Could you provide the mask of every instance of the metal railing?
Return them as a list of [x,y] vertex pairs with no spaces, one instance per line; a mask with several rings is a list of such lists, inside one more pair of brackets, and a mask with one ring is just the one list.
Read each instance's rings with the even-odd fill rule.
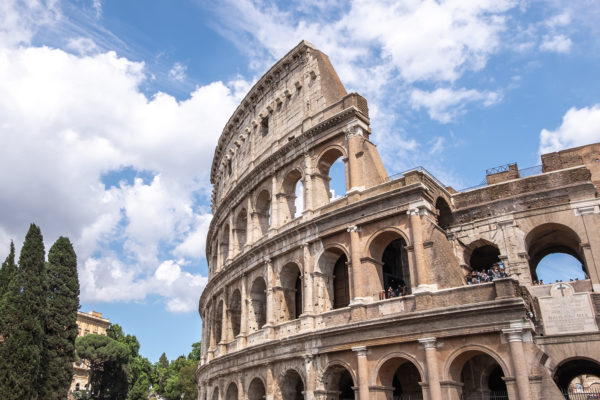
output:
[[600,400],[600,388],[591,388],[587,389],[584,389],[576,391],[563,391],[562,395],[563,394],[567,400]]
[[505,172],[509,171],[511,166],[516,166],[516,163],[510,163],[508,164],[507,164],[492,168],[486,170],[486,176],[489,175]]
[[[528,167],[518,170],[519,178],[525,178],[536,175],[542,174],[542,165],[535,165],[537,166]],[[487,178],[484,178],[480,183],[470,187],[464,188],[459,190],[459,192],[464,192],[476,189],[487,186]],[[498,167],[486,170],[486,175],[489,175],[488,172],[489,171],[504,167],[506,166]],[[507,164],[506,168],[508,166],[512,164]],[[504,171],[498,171],[501,172],[506,172]],[[508,169],[505,170],[508,171]]]
[[418,166],[402,172],[395,173],[388,175],[386,180],[389,181],[402,177],[406,174],[410,172],[416,171],[421,172],[425,174],[431,179],[436,182],[439,186],[445,189],[446,187],[447,186],[438,179],[430,172],[425,168],[422,166]]

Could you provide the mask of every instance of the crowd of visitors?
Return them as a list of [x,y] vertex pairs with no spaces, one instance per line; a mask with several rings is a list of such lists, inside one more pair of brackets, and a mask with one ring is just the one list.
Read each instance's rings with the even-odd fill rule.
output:
[[466,281],[468,285],[491,282],[495,279],[505,278],[508,277],[503,267],[497,263],[487,270],[483,269],[479,271],[474,270],[466,276]]
[[392,281],[388,287],[387,291],[382,291],[380,294],[380,300],[388,299],[396,297],[400,297],[408,294],[408,288],[404,281],[400,280],[399,282]]

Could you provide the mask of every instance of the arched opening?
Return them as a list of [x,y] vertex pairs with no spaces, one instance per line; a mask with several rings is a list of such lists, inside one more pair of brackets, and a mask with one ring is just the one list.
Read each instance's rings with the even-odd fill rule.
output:
[[473,271],[484,272],[494,269],[502,264],[500,258],[500,252],[497,246],[490,244],[484,244],[474,249],[469,259],[469,265]]
[[297,319],[302,313],[302,281],[300,269],[295,263],[289,263],[281,269],[280,279],[283,292],[284,300],[283,304],[284,308],[282,317],[286,320],[290,320]]
[[338,259],[335,264],[333,272],[333,290],[334,294],[333,307],[335,309],[342,308],[348,306],[350,302],[349,283],[348,268],[347,264],[348,260],[345,254],[342,254]]
[[247,242],[247,211],[244,207],[238,214],[235,223],[235,232],[236,240],[238,248],[238,252],[242,252],[244,247]]
[[238,390],[236,385],[234,384],[236,383],[230,383],[230,384],[228,387],[226,394],[226,400],[238,400]]
[[300,375],[294,370],[288,370],[284,376],[283,380],[282,389],[282,398],[285,400],[304,400],[304,384],[302,379]]
[[313,191],[314,189],[314,197],[317,208],[329,202],[345,195],[347,188],[345,165],[343,161],[344,156],[340,148],[332,148],[323,153],[317,163],[317,170],[318,174],[315,177]]
[[213,273],[217,272],[219,267],[218,264],[218,252],[219,248],[218,244],[218,240],[215,240],[212,247],[211,252],[212,257],[211,259],[212,261],[210,266]]
[[228,259],[230,255],[229,254],[229,233],[230,229],[229,224],[225,224],[223,227],[222,233],[222,237],[220,245],[221,256],[222,264],[225,265],[225,263]]
[[251,333],[259,330],[266,324],[266,284],[262,277],[259,277],[253,281],[250,293],[250,298],[251,304],[250,308],[249,329]]
[[[561,391],[565,394],[579,393],[586,396],[589,394],[596,394],[600,393],[600,363],[589,359],[579,358],[570,360],[559,365],[554,374],[554,380]],[[583,398],[595,398],[593,397],[582,397]]]
[[410,361],[400,357],[394,357],[383,363],[378,373],[378,380],[381,386],[383,386],[392,394],[391,398],[396,399],[407,399],[422,400],[423,396],[422,389],[419,383],[422,381],[421,374],[415,365]]
[[[288,173],[283,181],[282,187],[283,195],[283,203],[279,209],[281,211],[280,222],[284,224],[290,221],[297,216],[301,215],[302,209],[297,209],[296,205],[303,206],[303,199],[301,187],[302,185],[301,181],[302,175],[298,170],[293,170]],[[300,193],[297,195],[297,189],[300,184]]]
[[260,231],[261,236],[266,235],[271,224],[271,197],[269,192],[263,189],[259,194],[256,200],[256,212],[258,219],[258,223]]
[[324,375],[323,380],[328,399],[347,400],[351,400],[355,399],[355,393],[354,388],[355,386],[353,378],[349,371],[341,365],[336,365],[328,368]]
[[230,301],[229,308],[229,312],[231,319],[231,325],[234,338],[235,337],[240,334],[241,318],[241,295],[239,290],[235,290],[232,295]]
[[75,391],[80,391],[80,383],[76,383],[75,387]]
[[410,274],[408,266],[408,254],[406,250],[406,241],[402,238],[398,238],[389,243],[384,250],[381,260],[383,264],[382,267],[384,288],[387,292],[388,297],[402,296],[410,293]]
[[297,218],[301,216],[304,210],[303,186],[302,180],[298,180],[296,184],[295,191],[294,190],[295,195],[294,208],[294,218]]
[[435,205],[437,213],[437,218],[438,224],[441,228],[446,229],[452,224],[453,220],[452,212],[447,202],[440,196],[437,200]]
[[248,400],[262,400],[266,398],[266,392],[265,387],[262,381],[258,378],[254,378],[251,382],[248,389]]
[[455,398],[467,400],[490,400],[500,398],[508,398],[506,386],[504,379],[505,374],[502,368],[494,358],[484,352],[476,350],[470,350],[461,354],[455,358],[450,367],[450,374],[455,382],[461,383],[452,389],[457,391]]
[[215,341],[217,344],[221,342],[222,336],[222,330],[223,308],[223,302],[224,301],[220,300],[217,307],[215,314],[214,328],[215,336]]
[[213,392],[212,400],[219,400],[219,395],[218,388],[215,388]]
[[581,242],[578,236],[573,230],[566,226],[554,223],[549,223],[537,227],[530,232],[526,238],[526,245],[528,250],[530,270],[533,281],[543,281],[547,283],[578,277],[582,277],[586,279],[589,275],[587,269],[580,244]]

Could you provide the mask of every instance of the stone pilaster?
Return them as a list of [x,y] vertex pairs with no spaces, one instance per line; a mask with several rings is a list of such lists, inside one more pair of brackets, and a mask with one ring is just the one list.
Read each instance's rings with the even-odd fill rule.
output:
[[369,400],[369,376],[367,355],[368,351],[366,346],[359,346],[351,348],[357,354],[358,374],[359,400]]
[[518,392],[519,400],[531,400],[529,382],[528,365],[524,354],[523,341],[523,328],[509,328],[502,331],[506,335],[509,345],[512,363]]
[[427,378],[428,387],[430,396],[430,400],[443,400],[440,385],[437,349],[437,343],[436,338],[432,337],[419,339],[419,343],[425,348],[425,354]]

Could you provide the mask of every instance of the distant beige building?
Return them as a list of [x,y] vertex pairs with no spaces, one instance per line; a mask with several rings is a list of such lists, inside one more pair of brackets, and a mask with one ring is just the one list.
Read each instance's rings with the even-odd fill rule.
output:
[[[91,311],[88,313],[78,311],[77,319],[78,331],[78,337],[86,336],[90,334],[106,335],[106,329],[111,325],[108,319],[102,317],[102,313]],[[89,382],[89,368],[82,362],[74,362],[74,373],[72,382],[70,392],[80,390],[87,390]]]
[[[224,127],[215,150],[211,172],[213,218],[205,242],[210,278],[200,298],[199,311],[203,321],[202,354],[197,376],[200,400],[336,400],[340,399],[381,400],[491,400],[559,400],[575,377],[600,374],[600,143],[543,155],[539,168],[520,171],[515,163],[487,171],[485,184],[461,192],[446,186],[422,167],[389,177],[372,140],[367,99],[346,91],[326,55],[303,41],[274,65],[251,89]],[[538,285],[539,262],[552,253],[567,253],[580,262],[586,279]],[[341,198],[330,195],[330,169],[337,159],[344,161],[346,192]]]

